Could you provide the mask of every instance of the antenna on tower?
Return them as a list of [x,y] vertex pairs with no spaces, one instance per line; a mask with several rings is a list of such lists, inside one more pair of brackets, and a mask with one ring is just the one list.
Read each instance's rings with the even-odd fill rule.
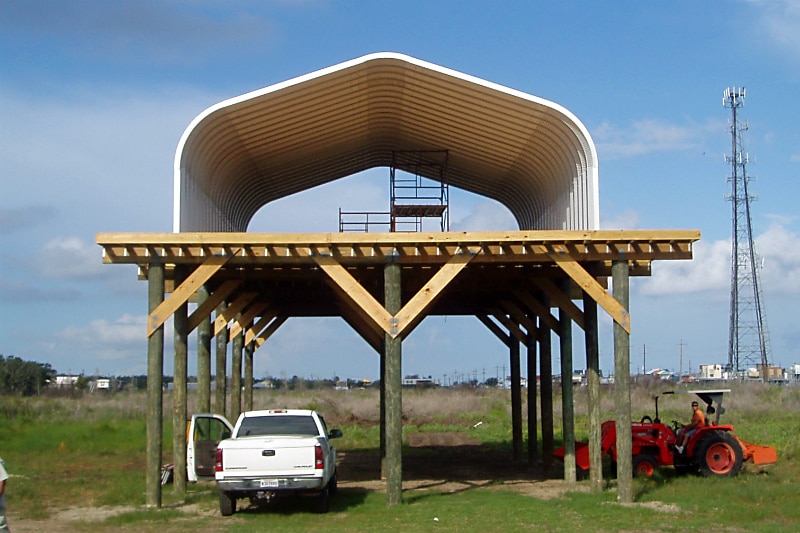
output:
[[731,292],[730,297],[729,341],[727,370],[742,378],[751,367],[759,368],[762,381],[768,381],[770,345],[759,278],[758,260],[753,239],[750,204],[753,199],[748,190],[750,178],[747,174],[749,159],[743,148],[743,134],[748,128],[747,123],[739,124],[738,110],[744,106],[745,87],[724,89],[723,106],[732,110],[731,135],[731,155],[726,157],[726,162],[731,165],[731,176],[727,179],[731,185],[731,193],[725,196],[731,201],[732,210]]

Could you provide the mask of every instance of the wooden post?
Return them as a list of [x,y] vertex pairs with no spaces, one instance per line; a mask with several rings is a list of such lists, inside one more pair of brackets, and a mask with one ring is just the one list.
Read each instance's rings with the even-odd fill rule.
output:
[[598,326],[598,313],[597,304],[588,293],[584,292],[583,297],[584,326],[585,338],[588,396],[590,485],[592,492],[597,493],[602,491],[601,423],[600,394],[599,344]]
[[[210,316],[204,317],[197,328],[197,377],[198,399],[197,412],[208,413],[211,409],[210,396],[211,366],[210,362],[211,352],[211,321]],[[209,296],[207,285],[203,285],[198,288],[197,295],[198,307],[208,300]]]
[[253,360],[255,348],[254,346],[254,342],[250,342],[245,347],[244,370],[244,407],[245,411],[253,410]]
[[520,342],[511,334],[509,345],[510,358],[511,394],[512,436],[512,460],[518,462],[522,460],[522,449],[523,445],[522,430],[521,384],[520,351]]
[[[387,332],[384,336],[386,367],[385,375],[381,377],[385,380],[386,424],[386,458],[387,504],[391,506],[402,503],[402,389],[401,337],[392,338]],[[385,300],[386,309],[393,317],[401,308],[401,269],[398,263],[390,263],[384,268]]]
[[386,469],[386,378],[386,345],[385,336],[381,341],[380,365],[379,373],[380,377],[379,384],[379,406],[380,426],[379,430],[380,462],[380,478],[385,480],[387,476]]
[[[564,309],[559,308],[559,329],[561,374],[563,443],[565,452],[564,457],[564,480],[569,483],[575,483],[577,479],[576,474],[575,450],[574,415],[574,404],[572,378],[573,372],[573,355],[572,320]],[[569,299],[571,290],[571,280],[567,278],[561,282],[561,289]]]
[[[528,460],[531,465],[535,465],[539,458],[538,442],[537,390],[537,330],[534,328],[529,331],[526,343],[527,351],[528,384],[527,395],[527,418],[528,440]],[[532,317],[532,320],[536,323],[536,319]]]
[[[173,408],[173,488],[176,495],[181,498],[185,497],[187,476],[186,454],[187,384],[188,332],[188,303],[184,303],[173,312],[174,340],[174,351]],[[177,287],[186,277],[185,267],[176,266],[174,273],[174,280]]]
[[241,331],[234,338],[232,342],[232,365],[231,376],[230,413],[229,420],[233,421],[237,420],[241,412],[242,402],[242,363],[244,343],[244,337]]
[[[146,477],[146,506],[160,508],[162,504],[161,477],[163,430],[162,420],[163,416],[163,371],[164,329],[162,324],[148,339],[147,415],[146,428],[147,448]],[[164,270],[163,265],[156,263],[150,263],[148,270],[148,315],[156,309],[164,299]]]
[[[216,335],[215,376],[215,404],[214,411],[219,414],[226,415],[227,364],[228,329],[226,327]],[[221,302],[216,310],[216,316],[219,317],[225,312],[227,306],[225,302]]]
[[[616,412],[617,448],[617,471],[618,491],[617,498],[620,503],[633,503],[631,414],[630,395],[630,335],[615,321],[613,330],[614,340],[615,376],[614,396]],[[627,260],[615,260],[612,264],[613,296],[622,307],[628,310],[629,306],[629,266]]]
[[[540,352],[540,371],[541,375],[540,392],[542,436],[542,463],[544,472],[549,475],[552,470],[553,464],[554,438],[553,407],[552,362],[552,351],[551,330],[545,325],[544,321],[540,320],[540,336],[539,340]],[[546,295],[541,295],[540,299],[548,310],[550,306],[549,299]]]

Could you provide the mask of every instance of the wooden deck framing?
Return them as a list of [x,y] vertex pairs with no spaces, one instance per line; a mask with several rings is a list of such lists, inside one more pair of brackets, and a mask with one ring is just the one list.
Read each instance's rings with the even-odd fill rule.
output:
[[[650,276],[653,260],[692,259],[692,244],[701,237],[697,230],[619,231],[533,231],[353,234],[171,233],[104,233],[96,235],[106,264],[138,264],[141,278],[150,280],[151,307],[146,336],[163,335],[163,324],[171,317],[176,317],[176,339],[184,342],[190,331],[211,320],[211,333],[228,341],[241,337],[250,357],[289,317],[340,316],[380,354],[399,370],[400,344],[427,315],[474,315],[509,348],[518,365],[520,343],[535,351],[538,342],[549,347],[549,333],[566,334],[573,322],[587,332],[587,369],[596,364],[596,312],[585,315],[583,309],[594,302],[615,320],[615,360],[619,369],[628,366],[631,323],[627,300],[628,276]],[[148,504],[160,505],[160,490],[155,467],[148,466]],[[399,501],[400,479],[394,475],[396,456],[387,478],[389,502]],[[519,405],[514,405],[514,454],[522,450]],[[382,394],[382,407],[400,405],[392,395],[399,394],[399,383]],[[180,316],[202,288],[203,300],[185,320]],[[546,435],[547,414],[542,411],[543,461],[549,462]],[[571,370],[571,342],[561,342],[561,359],[569,358]],[[398,428],[400,413],[387,413],[387,427]],[[185,448],[175,444],[175,464],[185,460]],[[150,353],[149,373],[157,371],[157,353]],[[565,427],[565,444],[574,443],[573,427]],[[608,292],[608,277],[624,291]],[[386,439],[399,439],[401,435],[387,434]],[[518,393],[511,398],[520,404]]]

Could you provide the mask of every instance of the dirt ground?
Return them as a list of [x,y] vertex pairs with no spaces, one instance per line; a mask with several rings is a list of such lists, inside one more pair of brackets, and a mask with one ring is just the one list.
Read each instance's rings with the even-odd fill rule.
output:
[[[534,466],[512,462],[507,454],[486,448],[465,433],[440,433],[410,434],[406,441],[413,450],[403,456],[403,491],[408,495],[423,491],[454,493],[476,489],[493,490],[509,490],[540,499],[558,498],[567,491],[567,485],[562,481],[563,471],[556,468],[546,476],[540,465]],[[101,522],[116,515],[137,510],[135,506],[92,508],[75,507],[53,510],[47,520],[41,521],[28,520],[14,514],[12,505],[9,509],[9,524],[13,533],[22,533],[46,531],[50,533],[66,533],[81,530],[85,523]],[[339,488],[343,491],[385,492],[385,484],[380,475],[380,457],[378,452],[351,451],[338,453]],[[231,521],[220,517],[218,507],[194,504],[175,507],[193,519],[205,515],[211,520],[205,531],[214,531],[212,523],[217,519]],[[168,526],[159,528],[160,533],[183,531],[179,520],[171,520]],[[580,485],[577,490],[589,489]]]

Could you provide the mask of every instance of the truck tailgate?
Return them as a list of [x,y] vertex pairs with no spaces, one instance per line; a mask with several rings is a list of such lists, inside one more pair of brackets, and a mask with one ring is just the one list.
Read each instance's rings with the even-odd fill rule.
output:
[[300,437],[285,437],[273,438],[255,437],[253,438],[243,438],[231,441],[223,448],[223,472],[226,477],[280,477],[309,476],[315,474],[315,447],[318,442],[316,438]]

